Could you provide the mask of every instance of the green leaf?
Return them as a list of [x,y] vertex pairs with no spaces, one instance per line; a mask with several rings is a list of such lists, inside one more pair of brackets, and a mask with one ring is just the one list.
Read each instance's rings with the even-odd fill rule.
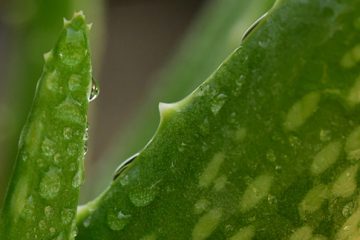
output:
[[83,179],[83,162],[87,132],[87,114],[89,97],[92,87],[90,54],[88,42],[88,27],[85,22],[84,15],[79,11],[70,21],[64,20],[64,28],[54,49],[44,55],[45,63],[42,75],[38,83],[32,109],[22,132],[19,144],[19,150],[16,165],[5,200],[0,219],[0,239],[73,239],[74,233],[76,208],[78,201],[79,187]]
[[4,9],[2,19],[9,30],[7,35],[8,39],[8,52],[7,61],[8,74],[2,73],[2,81],[8,82],[8,89],[5,95],[5,114],[2,113],[0,121],[2,126],[2,139],[0,143],[2,147],[0,154],[0,201],[2,204],[6,188],[17,154],[18,138],[24,124],[31,105],[34,94],[35,87],[43,65],[42,58],[43,53],[50,50],[57,38],[58,33],[62,26],[61,19],[65,16],[69,16],[72,12],[72,0],[54,0],[50,1],[36,0],[27,1],[19,0],[12,0],[3,5],[7,9]]
[[99,198],[80,209],[78,217],[78,239],[232,239],[289,239],[293,240],[326,239],[358,239],[360,218],[358,165],[360,144],[360,98],[358,93],[360,88],[360,56],[359,52],[360,28],[359,22],[360,2],[356,0],[288,0],[279,2],[245,40],[240,48],[231,55],[210,78],[188,97],[175,104],[160,104],[161,122],[155,136],[140,154]]
[[196,87],[204,81],[224,59],[240,45],[243,33],[253,22],[270,8],[274,0],[217,0],[209,2],[202,11],[198,18],[190,29],[176,54],[170,62],[157,77],[158,81],[153,88],[149,91],[149,95],[143,103],[135,119],[119,132],[118,137],[101,161],[97,161],[94,166],[90,166],[94,177],[85,181],[85,191],[94,197],[108,185],[110,179],[109,176],[120,162],[141,149],[151,137],[156,129],[159,121],[157,107],[159,100],[170,102],[175,101],[189,94]]

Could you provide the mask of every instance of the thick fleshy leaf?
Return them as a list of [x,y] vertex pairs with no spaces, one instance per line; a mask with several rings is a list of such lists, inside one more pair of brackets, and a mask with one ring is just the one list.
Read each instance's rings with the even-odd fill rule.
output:
[[158,82],[152,88],[149,92],[149,95],[143,103],[135,118],[125,128],[121,129],[116,140],[109,149],[103,158],[90,167],[92,171],[93,178],[86,179],[85,184],[85,191],[94,197],[106,187],[111,179],[109,173],[112,173],[119,163],[141,149],[151,137],[156,129],[159,121],[159,115],[157,111],[157,105],[160,100],[169,102],[176,101],[187,95],[210,75],[222,61],[240,45],[243,33],[251,24],[271,7],[274,0],[216,0],[209,1],[190,29],[181,45],[172,60],[164,68],[157,78]]
[[161,123],[154,137],[135,160],[124,169],[110,187],[99,198],[80,209],[78,217],[78,239],[218,239],[289,239],[293,240],[326,239],[354,240],[360,237],[359,177],[358,173],[360,154],[360,119],[359,114],[360,68],[360,2],[356,0],[280,0],[241,45],[219,68],[214,74],[188,97],[177,103],[160,105]]
[[73,239],[74,233],[76,209],[78,202],[79,188],[83,178],[83,160],[86,143],[87,115],[89,96],[92,90],[90,54],[88,40],[88,27],[85,22],[84,15],[79,11],[70,21],[64,20],[64,28],[54,49],[44,55],[45,63],[42,75],[38,83],[32,109],[22,132],[19,144],[19,151],[15,168],[0,216],[0,240],[25,239],[31,240],[36,239]]

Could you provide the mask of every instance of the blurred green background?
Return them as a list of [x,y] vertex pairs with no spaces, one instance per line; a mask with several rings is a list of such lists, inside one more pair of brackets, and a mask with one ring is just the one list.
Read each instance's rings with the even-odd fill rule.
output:
[[1,202],[16,154],[17,141],[32,101],[36,83],[41,73],[43,59],[42,55],[51,49],[61,29],[63,16],[69,18],[75,10],[83,10],[89,22],[93,23],[91,38],[94,77],[100,82],[100,95],[91,105],[89,117],[90,127],[90,135],[89,150],[86,156],[86,177],[82,192],[81,202],[85,202],[98,194],[111,182],[113,172],[118,164],[143,147],[155,131],[158,123],[158,101],[169,102],[177,101],[188,94],[211,74],[227,55],[240,45],[243,32],[272,5],[273,0],[196,0],[155,0],[151,1],[139,0],[95,0],[91,1],[79,0],[2,0],[0,4],[0,162],[0,202]]

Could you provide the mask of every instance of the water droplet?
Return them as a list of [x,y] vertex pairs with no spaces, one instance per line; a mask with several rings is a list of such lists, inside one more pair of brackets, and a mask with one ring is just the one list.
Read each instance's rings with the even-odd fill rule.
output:
[[55,234],[56,230],[54,227],[50,227],[49,230],[50,234],[53,235]]
[[28,155],[24,153],[22,156],[22,161],[25,162],[28,160]]
[[124,186],[128,185],[129,181],[129,179],[128,175],[126,175],[120,179],[120,182],[122,186]]
[[45,221],[44,220],[40,220],[38,226],[39,224],[39,228],[42,230],[45,230],[47,226]]
[[277,198],[274,196],[270,194],[269,194],[267,199],[268,199],[269,204],[272,205],[277,204]]
[[183,141],[178,148],[179,152],[184,152],[184,151],[186,147],[186,145]]
[[342,211],[342,215],[346,218],[350,217],[352,215],[355,208],[355,204],[352,202],[351,202],[347,204],[343,207]]
[[85,228],[89,227],[91,223],[91,216],[88,217],[84,220],[83,225]]
[[67,150],[67,154],[70,156],[77,156],[79,152],[80,151],[79,146],[82,147],[76,143],[71,143],[70,145],[69,143]]
[[200,214],[207,210],[209,208],[210,204],[211,204],[209,200],[205,199],[201,199],[197,201],[194,206],[194,210],[195,214]]
[[58,55],[62,62],[67,65],[72,66],[74,66],[80,63],[84,59],[87,54],[87,51],[85,47],[86,45],[86,41],[84,37],[83,31],[77,31],[72,28],[68,28],[67,27],[65,37],[63,34],[62,38],[59,43]]
[[39,167],[42,168],[46,166],[46,161],[42,158],[40,157],[36,159],[36,162]]
[[61,154],[57,153],[54,155],[54,162],[57,166],[61,161]]
[[219,111],[220,111],[226,101],[227,97],[228,96],[224,94],[220,94],[218,95],[217,95],[215,99],[213,101],[211,108],[211,110],[215,116]]
[[40,195],[45,199],[51,199],[55,198],[58,194],[60,190],[61,185],[60,170],[55,168],[51,168],[43,177],[40,183]]
[[66,140],[70,140],[73,136],[73,131],[70,127],[66,127],[65,129],[64,127],[63,134],[63,135]]
[[203,122],[200,126],[200,129],[202,133],[206,135],[209,134],[210,130],[210,126],[209,122],[207,118],[205,118]]
[[298,148],[301,144],[301,143],[300,139],[296,136],[290,136],[289,138],[289,142],[291,146],[291,147],[296,148]]
[[68,83],[68,87],[70,91],[76,91],[81,89],[82,85],[82,80],[80,75],[76,74],[72,74],[69,79]]
[[84,146],[84,154],[85,156],[88,150],[88,146],[89,132],[89,125],[88,123],[83,136]]
[[72,185],[74,188],[78,188],[82,183],[84,179],[83,172],[82,170],[78,170],[74,177],[73,178]]
[[143,189],[143,190],[136,188],[138,189],[135,189],[129,193],[129,197],[131,201],[135,206],[139,207],[143,207],[148,205],[155,199],[156,193],[155,189],[151,188]]
[[121,230],[126,226],[130,219],[131,215],[124,214],[123,212],[119,211],[118,213],[114,212],[110,212],[107,216],[107,221],[108,225],[112,230],[117,231]]
[[260,47],[264,48],[268,47],[268,46],[270,42],[266,40],[262,41],[259,41],[258,43]]
[[23,209],[21,213],[21,217],[27,220],[32,220],[30,219],[34,218],[34,212],[35,208],[32,196],[29,196],[26,201]]
[[67,225],[71,223],[74,218],[75,215],[73,210],[69,209],[66,209],[62,211],[61,215],[62,223],[65,225]]
[[282,168],[282,166],[278,165],[275,166],[275,171],[280,172],[281,172]]
[[266,154],[267,161],[268,160],[271,162],[275,162],[276,160],[276,156],[273,150],[269,150]]
[[59,92],[59,87],[60,89],[59,82],[59,75],[57,71],[55,69],[53,72],[49,73],[45,76],[46,85],[48,89],[54,92]]
[[51,140],[47,138],[46,137],[42,144],[42,151],[45,156],[50,156],[54,155],[55,147],[55,143]]
[[93,78],[92,78],[91,93],[90,91],[89,102],[90,102],[94,100],[98,97],[100,90],[98,82]]
[[70,97],[68,97],[57,107],[56,111],[55,116],[59,119],[66,122],[76,123],[82,125],[86,119],[86,117],[81,111],[81,104],[75,100]]
[[54,214],[54,211],[52,207],[50,206],[46,206],[44,209],[44,213],[47,218],[51,218]]

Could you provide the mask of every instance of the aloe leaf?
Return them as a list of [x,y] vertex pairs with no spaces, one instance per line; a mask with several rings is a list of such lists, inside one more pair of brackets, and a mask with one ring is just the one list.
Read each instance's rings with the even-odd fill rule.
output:
[[89,29],[85,22],[84,15],[79,11],[70,21],[64,20],[64,28],[54,49],[44,55],[45,63],[37,88],[31,111],[22,132],[19,144],[19,150],[16,165],[8,190],[0,218],[0,239],[73,239],[76,208],[78,202],[79,188],[83,180],[83,161],[85,150],[87,131],[87,120],[88,100],[90,96],[92,87],[90,54],[87,34]]
[[125,127],[119,130],[118,136],[101,161],[97,161],[96,165],[90,166],[94,177],[86,180],[84,186],[87,192],[94,197],[108,185],[110,179],[109,175],[120,162],[141,149],[152,135],[156,129],[159,119],[157,108],[159,100],[170,102],[175,101],[187,95],[196,87],[204,81],[223,60],[227,56],[232,52],[240,45],[243,33],[251,24],[271,7],[274,0],[216,0],[214,1],[209,1],[196,20],[173,58],[155,78],[157,79],[155,86],[150,89],[149,94],[141,107],[138,111],[137,116]]
[[2,73],[2,79],[6,79],[9,84],[9,90],[5,91],[5,97],[7,112],[0,117],[1,124],[6,127],[2,130],[3,139],[1,143],[0,160],[0,203],[3,202],[6,187],[16,158],[18,141],[18,137],[24,124],[31,105],[38,76],[41,74],[42,64],[42,54],[50,49],[57,38],[58,31],[61,27],[61,19],[65,16],[69,16],[72,11],[72,0],[55,0],[49,1],[35,0],[31,1],[14,0],[5,2],[7,7],[3,12],[2,20],[9,25],[9,49],[8,63],[9,74]]
[[100,197],[81,208],[78,213],[78,239],[232,239],[289,239],[293,240],[326,239],[358,239],[360,218],[358,165],[360,141],[359,94],[360,57],[359,52],[360,29],[359,20],[360,2],[356,0],[289,0],[279,1],[253,32],[245,40],[240,48],[229,57],[210,78],[185,99],[177,103],[160,105],[161,123],[153,139]]

